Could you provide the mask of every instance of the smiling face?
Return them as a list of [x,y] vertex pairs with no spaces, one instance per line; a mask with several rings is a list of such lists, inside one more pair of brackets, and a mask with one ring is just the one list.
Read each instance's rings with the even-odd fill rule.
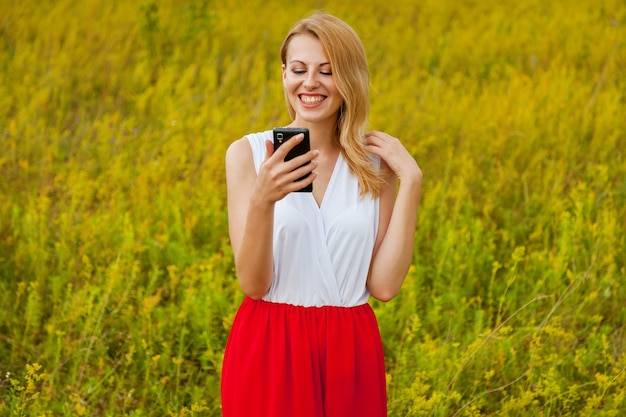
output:
[[312,123],[336,123],[339,109],[343,101],[335,83],[330,62],[321,43],[315,36],[308,34],[300,34],[291,38],[288,45],[285,63],[282,68],[283,78],[283,84],[286,96],[295,113],[295,124],[305,126]]

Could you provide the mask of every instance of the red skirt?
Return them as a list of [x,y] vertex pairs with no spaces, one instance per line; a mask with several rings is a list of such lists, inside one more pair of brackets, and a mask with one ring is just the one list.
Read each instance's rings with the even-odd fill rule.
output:
[[301,307],[246,298],[238,311],[226,345],[221,384],[223,417],[387,417],[385,370],[382,343],[375,315],[369,304],[353,307]]

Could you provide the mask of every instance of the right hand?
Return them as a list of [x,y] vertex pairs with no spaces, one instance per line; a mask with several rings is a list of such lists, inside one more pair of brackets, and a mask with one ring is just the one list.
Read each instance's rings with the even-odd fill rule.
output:
[[[290,193],[299,190],[313,182],[318,174],[315,170],[317,163],[315,159],[319,154],[319,150],[312,150],[303,155],[299,156],[288,161],[284,161],[286,154],[305,138],[303,134],[298,134],[286,142],[274,152],[274,146],[272,141],[268,140],[265,142],[266,148],[266,157],[260,167],[255,185],[255,196],[269,203],[274,203],[280,200]],[[306,178],[300,179],[310,173]]]

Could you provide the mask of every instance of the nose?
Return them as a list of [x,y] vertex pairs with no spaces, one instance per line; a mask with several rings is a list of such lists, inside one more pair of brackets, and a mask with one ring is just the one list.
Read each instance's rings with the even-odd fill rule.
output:
[[315,71],[309,71],[305,80],[304,81],[303,86],[307,89],[312,89],[316,88],[319,84],[318,75]]

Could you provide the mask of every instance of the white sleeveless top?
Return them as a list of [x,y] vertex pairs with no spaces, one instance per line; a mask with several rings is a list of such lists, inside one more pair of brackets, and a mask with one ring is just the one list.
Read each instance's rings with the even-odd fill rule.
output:
[[[378,227],[379,201],[367,195],[361,199],[357,177],[352,174],[340,153],[320,207],[311,193],[293,192],[275,204],[273,237],[274,271],[273,281],[263,300],[302,306],[337,306],[350,307],[366,303],[369,298],[366,282]],[[272,130],[246,135],[250,144],[257,173],[266,155],[265,140],[272,140]],[[380,165],[380,159],[373,156],[376,166]]]

